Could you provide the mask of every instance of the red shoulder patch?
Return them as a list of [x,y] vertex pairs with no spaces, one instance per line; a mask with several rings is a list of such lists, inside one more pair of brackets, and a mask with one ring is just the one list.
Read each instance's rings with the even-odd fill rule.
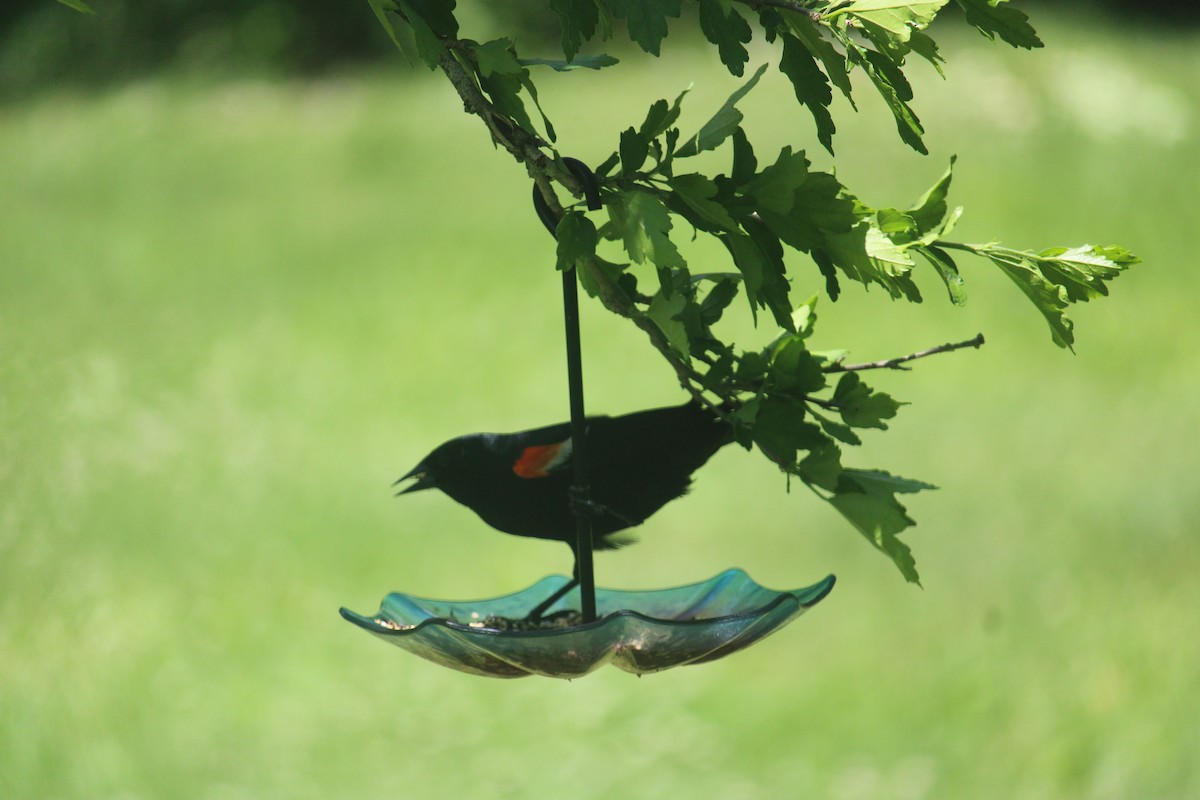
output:
[[528,479],[546,477],[556,467],[564,463],[571,456],[571,439],[558,443],[525,448],[513,465],[513,472],[520,477]]

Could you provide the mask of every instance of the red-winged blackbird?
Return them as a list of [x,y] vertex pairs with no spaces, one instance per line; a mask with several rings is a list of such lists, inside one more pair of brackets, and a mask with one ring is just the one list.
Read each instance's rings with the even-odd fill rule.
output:
[[[509,434],[475,434],[458,437],[439,446],[398,482],[413,478],[417,481],[399,494],[435,487],[475,512],[484,522],[503,532],[523,536],[563,541],[575,549],[576,524],[570,492],[574,477],[569,423]],[[681,406],[641,411],[618,417],[589,417],[585,423],[594,548],[611,549],[623,543],[612,537],[614,533],[640,524],[667,503],[686,493],[692,474],[720,448],[733,441],[732,426],[714,412],[692,401]]]

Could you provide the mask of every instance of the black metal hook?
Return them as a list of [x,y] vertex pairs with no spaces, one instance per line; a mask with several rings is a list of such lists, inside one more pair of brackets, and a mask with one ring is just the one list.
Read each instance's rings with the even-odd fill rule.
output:
[[[589,167],[579,160],[569,157],[561,157],[562,161],[581,186],[588,210],[599,210],[603,205],[600,193],[599,182],[594,173]],[[540,220],[552,236],[556,236],[557,225],[559,220],[551,209],[539,186],[535,183],[532,190],[533,204]]]
[[[576,270],[572,267],[563,270],[563,293],[571,433],[573,446],[574,481],[572,496],[576,522],[576,539],[573,548],[575,562],[572,581],[534,609],[530,616],[538,616],[576,584],[580,586],[581,608],[584,623],[596,619],[595,585],[593,567],[593,535],[591,514],[589,510],[589,487],[585,416]],[[589,210],[597,210],[602,207],[598,181],[592,171],[580,161],[565,156],[562,161],[580,183]],[[558,220],[536,182],[533,188],[533,202],[539,218],[552,235],[556,237]]]

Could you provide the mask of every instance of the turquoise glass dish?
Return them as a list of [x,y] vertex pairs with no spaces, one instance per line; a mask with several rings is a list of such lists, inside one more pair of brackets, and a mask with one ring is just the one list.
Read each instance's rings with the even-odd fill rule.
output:
[[[715,660],[744,648],[781,628],[823,599],[835,585],[833,574],[806,588],[781,592],[759,586],[741,569],[730,569],[703,582],[666,589],[635,591],[596,588],[597,620],[555,629],[501,630],[490,626],[489,617],[518,619],[568,581],[565,576],[550,576],[521,591],[496,598],[471,601],[447,601],[390,593],[374,616],[364,616],[342,608],[342,617],[391,643],[442,666],[477,675],[506,678],[536,675],[570,679],[580,677],[607,663],[639,675]],[[578,605],[578,590],[573,590],[548,610],[546,616]]]

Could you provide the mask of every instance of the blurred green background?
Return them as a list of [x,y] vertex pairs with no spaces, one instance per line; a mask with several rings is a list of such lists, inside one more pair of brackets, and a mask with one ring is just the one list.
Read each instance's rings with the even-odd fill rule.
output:
[[[339,618],[339,605],[370,612],[390,589],[453,599],[505,594],[570,566],[565,546],[499,535],[441,495],[393,499],[388,484],[444,438],[473,430],[517,430],[566,418],[559,290],[550,241],[530,210],[528,180],[440,81],[391,57],[379,65],[300,71],[176,69],[90,83],[77,74],[16,83],[0,113],[0,798],[302,798],[465,797],[1180,798],[1200,796],[1200,547],[1197,543],[1200,409],[1193,235],[1200,118],[1200,39],[1183,29],[1122,25],[1046,6],[1032,8],[1047,49],[1018,53],[948,25],[942,35],[949,80],[913,65],[931,157],[906,152],[880,104],[863,95],[860,115],[839,107],[838,176],[876,206],[911,202],[959,155],[952,199],[968,208],[957,236],[1027,247],[1120,242],[1147,261],[1113,285],[1113,298],[1077,310],[1078,355],[1058,351],[1036,311],[985,263],[962,260],[972,302],[956,310],[928,280],[924,306],[905,306],[850,286],[839,304],[821,303],[817,345],[871,360],[985,332],[986,348],[924,360],[913,373],[875,374],[875,384],[913,405],[845,461],[933,481],[943,489],[911,500],[919,526],[908,534],[926,585],[912,588],[835,514],[753,455],[729,447],[700,473],[692,494],[651,519],[635,547],[597,557],[599,582],[628,589],[692,583],[736,564],[770,587],[800,587],[834,571],[840,583],[822,605],[775,637],[724,661],[639,679],[608,667],[580,681],[490,681],[443,670],[378,642]],[[661,63],[630,52],[608,73],[545,77],[540,90],[566,153],[596,164],[651,102],[690,85],[683,126],[698,126],[737,84],[677,26]],[[588,304],[583,323],[589,409],[609,414],[682,399],[670,373],[635,330]],[[766,80],[743,104],[762,160],[786,143],[807,148],[819,167],[830,166],[784,82]],[[817,271],[795,258],[794,289],[806,295],[821,288]],[[773,332],[737,331],[749,347]]]

